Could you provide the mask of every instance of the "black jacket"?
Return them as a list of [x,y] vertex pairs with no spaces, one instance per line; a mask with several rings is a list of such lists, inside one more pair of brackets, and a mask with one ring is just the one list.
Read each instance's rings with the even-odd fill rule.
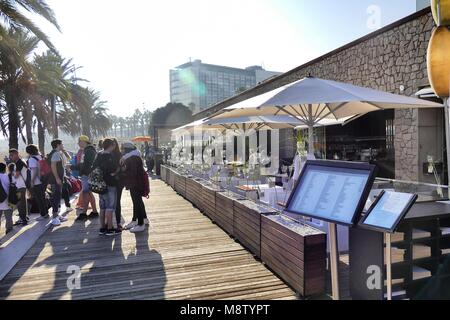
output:
[[93,169],[99,167],[103,172],[103,176],[104,180],[108,187],[109,186],[117,186],[117,177],[115,176],[110,175],[117,172],[118,166],[111,153],[101,152],[99,153],[98,153],[93,165]]
[[83,162],[75,165],[71,166],[71,170],[76,171],[78,171],[81,176],[88,176],[92,171],[92,169],[97,153],[94,146],[90,145],[84,149],[84,158]]

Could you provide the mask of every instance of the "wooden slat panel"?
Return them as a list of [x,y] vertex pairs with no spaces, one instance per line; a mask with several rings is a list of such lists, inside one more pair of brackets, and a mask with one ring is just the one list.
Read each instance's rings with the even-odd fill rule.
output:
[[[261,259],[270,268],[294,288],[303,296],[307,296],[321,294],[325,292],[326,276],[325,270],[326,248],[326,235],[319,231],[306,226],[304,227],[293,223],[289,224],[288,220],[280,217],[273,218],[280,220],[275,221],[268,217],[263,215],[261,225]],[[310,236],[313,240],[309,240]]]

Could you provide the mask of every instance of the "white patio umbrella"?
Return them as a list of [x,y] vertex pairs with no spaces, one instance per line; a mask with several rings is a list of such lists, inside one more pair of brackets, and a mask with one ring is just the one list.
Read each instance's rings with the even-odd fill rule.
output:
[[205,121],[202,126],[207,129],[216,129],[239,130],[245,131],[253,129],[254,130],[270,130],[288,128],[294,128],[297,126],[304,125],[305,123],[296,117],[294,117],[287,115],[269,115],[265,116],[248,116],[233,118],[210,119]]
[[313,140],[313,127],[325,119],[332,119],[337,120],[378,110],[393,109],[426,108],[442,107],[442,105],[432,102],[357,86],[345,83],[308,77],[291,84],[278,92],[271,92],[272,96],[258,106],[247,106],[243,103],[225,108],[221,114],[218,114],[212,118],[225,118],[241,116],[270,115],[289,115],[297,117],[307,124],[309,129],[309,152],[314,153]]

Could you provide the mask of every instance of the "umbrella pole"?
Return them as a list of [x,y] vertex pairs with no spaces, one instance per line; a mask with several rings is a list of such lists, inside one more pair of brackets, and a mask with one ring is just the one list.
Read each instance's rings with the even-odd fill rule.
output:
[[314,128],[313,126],[309,126],[308,131],[308,152],[310,155],[314,155]]
[[449,102],[449,98],[444,98],[444,103],[445,123],[446,144],[447,165],[447,171],[448,181],[447,186],[448,184],[449,188],[447,191],[449,199],[450,197],[450,121],[450,113],[449,109],[450,107]]

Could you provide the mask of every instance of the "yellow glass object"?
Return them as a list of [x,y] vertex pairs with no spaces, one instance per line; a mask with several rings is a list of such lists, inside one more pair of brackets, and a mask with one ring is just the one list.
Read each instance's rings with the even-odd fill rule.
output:
[[[435,20],[436,25],[441,26],[450,26],[450,0],[431,0],[431,6],[434,20]],[[438,19],[438,4],[440,7],[440,22]]]
[[427,58],[428,74],[431,86],[437,95],[442,98],[449,97],[450,93],[450,31],[447,27],[441,26],[443,27],[438,27],[434,30],[429,43]]

